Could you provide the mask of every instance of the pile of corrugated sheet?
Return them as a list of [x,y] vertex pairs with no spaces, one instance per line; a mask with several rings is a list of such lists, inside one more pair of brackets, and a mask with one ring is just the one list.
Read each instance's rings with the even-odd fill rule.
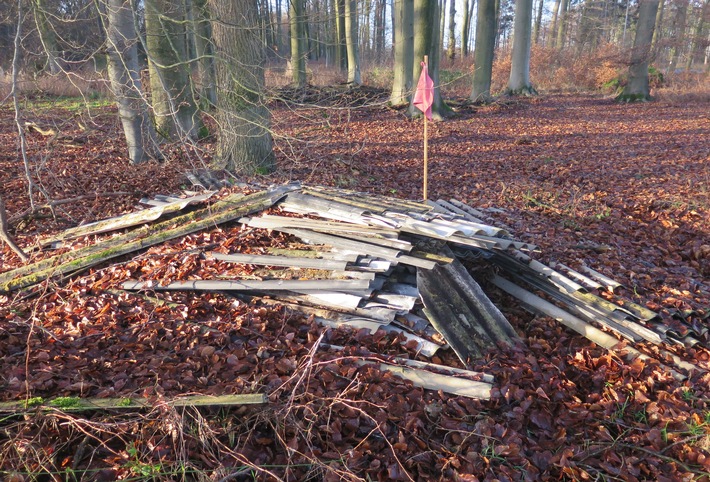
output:
[[[490,349],[521,342],[515,331],[462,263],[472,259],[495,267],[489,282],[516,298],[528,308],[554,318],[607,349],[616,349],[621,337],[629,342],[626,352],[648,358],[632,347],[635,342],[700,344],[701,340],[692,333],[678,334],[667,327],[653,311],[613,294],[618,283],[587,266],[578,272],[560,263],[545,265],[530,256],[538,247],[514,240],[508,228],[495,226],[489,211],[472,208],[456,200],[421,203],[327,188],[284,186],[247,196],[234,196],[153,227],[170,227],[168,231],[152,232],[145,226],[113,238],[110,245],[123,247],[102,251],[99,258],[89,246],[62,265],[85,267],[111,256],[127,253],[126,245],[138,249],[220,222],[237,221],[252,228],[278,231],[290,235],[299,242],[288,248],[273,249],[267,254],[206,252],[202,254],[225,262],[262,266],[293,273],[289,276],[179,281],[163,285],[151,280],[128,280],[122,285],[125,290],[216,290],[240,296],[258,297],[262,303],[283,305],[287,309],[311,316],[321,324],[335,327],[344,326],[398,334],[404,343],[429,357],[442,348],[452,348],[466,368]],[[488,378],[463,370],[432,375],[424,362],[400,361],[397,373],[423,386],[484,398],[490,389]],[[190,198],[166,198],[147,201],[152,207],[143,211],[82,227],[50,241],[55,244],[74,236],[148,223],[160,216],[209,198],[210,193]],[[0,290],[27,286],[31,266],[0,275]],[[677,366],[689,371],[698,368],[660,349]],[[56,274],[59,262],[48,261]],[[183,226],[173,227],[175,220],[183,218]],[[476,377],[483,386],[468,381]],[[146,232],[141,236],[134,234],[140,228]],[[593,293],[605,291],[605,299]],[[457,380],[466,380],[462,388]]]
[[[266,214],[238,219],[244,225],[287,233],[314,247],[310,251],[297,250],[259,256],[239,254],[204,253],[227,262],[287,267],[299,270],[313,270],[313,277],[290,280],[210,280],[178,282],[160,286],[144,281],[128,281],[123,289],[187,290],[218,290],[264,294],[291,309],[312,315],[321,323],[332,326],[347,326],[400,333],[406,342],[415,343],[422,354],[431,356],[442,346],[451,347],[465,365],[491,348],[518,342],[517,334],[460,261],[475,257],[495,266],[497,274],[491,279],[493,284],[520,300],[530,309],[551,316],[610,350],[619,340],[606,332],[611,331],[630,342],[698,344],[699,339],[686,332],[683,337],[668,328],[653,311],[613,294],[619,284],[585,265],[583,274],[559,263],[545,265],[529,256],[538,247],[513,240],[509,230],[494,226],[489,214],[454,200],[422,203],[331,189],[311,187],[291,190],[276,204],[285,215]],[[606,299],[592,293],[600,290],[606,291]],[[553,304],[531,292],[542,292]],[[676,358],[677,363],[686,368],[691,368]],[[292,217],[291,213],[308,217]]]

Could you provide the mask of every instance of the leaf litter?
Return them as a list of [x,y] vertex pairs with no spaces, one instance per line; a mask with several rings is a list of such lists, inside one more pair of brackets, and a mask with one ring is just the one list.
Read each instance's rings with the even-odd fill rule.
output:
[[[219,261],[199,259],[196,248],[255,253],[292,241],[287,236],[230,224],[153,247],[135,257],[57,282],[46,282],[34,297],[23,299],[15,293],[0,297],[1,397],[5,400],[57,396],[153,398],[187,394],[269,393],[271,405],[267,410],[233,408],[230,417],[194,412],[183,414],[182,423],[209,428],[209,435],[171,432],[165,421],[176,414],[151,411],[132,418],[102,413],[69,420],[57,413],[3,421],[1,468],[8,474],[66,468],[94,471],[105,480],[127,478],[159,464],[165,478],[177,477],[168,469],[180,465],[218,477],[247,468],[262,479],[495,480],[571,479],[682,480],[707,477],[710,467],[709,375],[700,372],[680,383],[652,362],[622,360],[545,317],[533,316],[503,294],[493,297],[525,342],[525,347],[491,352],[471,367],[496,377],[492,398],[487,402],[422,390],[390,373],[355,362],[371,353],[416,359],[418,354],[383,332],[324,330],[314,320],[213,293],[131,294],[114,289],[126,278],[148,278],[166,281],[242,269]],[[620,282],[622,294],[660,313],[666,325],[707,334],[710,262],[710,151],[707,106],[654,103],[626,107],[597,96],[557,95],[464,109],[454,119],[431,125],[429,188],[433,198],[457,198],[475,207],[498,209],[492,215],[524,241],[540,245],[547,261],[558,261],[580,272],[586,265]],[[378,107],[350,109],[291,109],[279,104],[273,110],[279,173],[243,180],[263,184],[296,180],[410,199],[421,198],[421,123],[404,119],[402,113]],[[141,197],[178,192],[189,185],[183,173],[199,167],[195,156],[169,156],[166,163],[131,166],[124,161],[116,116],[105,112],[94,117],[97,126],[85,142],[63,150],[36,134],[28,136],[35,174],[53,199],[84,198],[60,206],[56,220],[43,211],[14,221],[15,236],[25,248],[74,225],[132,211]],[[11,218],[27,209],[26,186],[17,157],[9,111],[3,109],[3,194]],[[675,345],[668,350],[706,369],[710,359],[706,348]],[[459,368],[461,363],[447,350],[425,360]],[[20,266],[4,246],[0,271]],[[317,342],[347,347],[342,352],[312,349]],[[100,422],[106,429],[91,436],[77,434]],[[96,240],[80,238],[62,249],[72,250]],[[49,122],[56,113],[37,113],[35,122]],[[32,260],[55,254],[34,250]],[[209,160],[210,140],[199,146]]]

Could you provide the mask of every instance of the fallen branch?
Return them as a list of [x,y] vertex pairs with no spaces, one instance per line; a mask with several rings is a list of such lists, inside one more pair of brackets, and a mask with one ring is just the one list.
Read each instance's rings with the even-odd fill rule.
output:
[[11,249],[14,252],[18,255],[25,264],[29,259],[29,258],[24,252],[16,243],[13,238],[10,234],[8,228],[8,222],[4,202],[1,196],[0,199],[0,239],[6,243]]
[[95,398],[61,397],[46,401],[41,398],[17,401],[0,402],[0,413],[25,413],[29,411],[42,410],[80,411],[97,410],[131,409],[150,408],[160,405],[167,405],[173,407],[204,406],[230,406],[268,403],[266,395],[258,393],[256,394],[244,394],[215,396],[207,395],[196,395],[163,400],[157,400],[142,398]]

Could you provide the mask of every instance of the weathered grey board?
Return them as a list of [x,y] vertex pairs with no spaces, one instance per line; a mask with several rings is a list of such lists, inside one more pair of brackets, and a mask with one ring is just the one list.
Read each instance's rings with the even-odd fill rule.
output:
[[205,291],[209,290],[220,291],[250,291],[273,290],[331,290],[368,289],[370,280],[239,280],[206,280],[176,281],[163,286],[151,281],[128,280],[121,285],[124,290],[146,290],[167,291],[171,290],[192,291]]
[[436,343],[425,338],[410,332],[410,331],[395,325],[391,324],[389,325],[384,325],[379,328],[388,333],[391,333],[404,338],[402,344],[406,344],[411,341],[415,341],[417,345],[416,348],[419,354],[429,357],[435,356],[436,352],[444,345]]
[[[481,381],[489,383],[493,383],[495,379],[492,375],[486,373],[457,368],[413,359],[404,358],[393,356],[387,356],[369,352],[362,353],[362,349],[358,350],[358,355],[376,358],[378,360],[371,360],[377,362],[384,362],[394,365],[401,365],[431,372],[434,374],[439,372],[453,376],[457,375],[465,378],[471,381]],[[320,348],[342,351],[346,348],[344,346],[321,343]],[[384,356],[385,360],[381,360]]]
[[58,400],[51,400],[43,401],[39,404],[28,406],[26,400],[5,402],[0,402],[0,413],[17,412],[26,412],[40,410],[58,410],[68,412],[72,412],[96,410],[134,410],[144,408],[151,408],[163,405],[174,407],[205,406],[228,406],[262,404],[267,403],[268,399],[265,394],[239,394],[237,395],[223,395],[219,396],[201,395],[196,395],[160,400],[150,400],[143,398],[78,398],[64,397]]
[[510,324],[485,294],[458,260],[446,265],[438,266],[432,271],[417,270],[417,283],[425,308],[425,314],[434,327],[439,331],[458,356],[464,365],[469,366],[471,360],[480,357],[488,350],[500,344],[511,345],[519,338]]
[[436,266],[436,262],[401,254],[399,250],[378,246],[364,242],[352,240],[331,235],[304,230],[286,228],[278,230],[297,236],[305,241],[330,245],[339,249],[346,249],[377,257],[380,257],[389,261],[426,269],[431,269]]
[[345,270],[348,261],[338,260],[331,260],[312,258],[304,258],[270,255],[258,255],[238,253],[228,254],[213,252],[206,253],[215,259],[235,263],[301,268],[308,268],[326,270]]
[[418,296],[411,296],[385,292],[378,292],[371,299],[375,302],[384,304],[408,312],[413,308],[417,300],[419,299]]
[[452,376],[438,374],[417,368],[400,366],[384,363],[380,363],[368,360],[359,360],[355,363],[362,366],[373,365],[382,371],[388,371],[393,373],[400,377],[410,381],[415,385],[429,390],[440,391],[452,394],[477,399],[490,399],[492,387],[490,383],[470,380]]
[[357,234],[368,236],[381,236],[396,239],[397,235],[396,230],[389,228],[376,227],[348,222],[338,222],[305,218],[300,218],[271,215],[265,215],[257,217],[243,218],[238,221],[253,227],[271,229],[282,227],[288,227],[326,232],[337,232]]
[[265,247],[266,250],[273,255],[277,255],[291,257],[299,257],[315,259],[321,259],[340,260],[354,263],[358,262],[359,255],[357,253],[340,251],[327,251],[312,249],[292,249],[269,247]]
[[287,310],[291,312],[297,312],[304,315],[318,317],[338,322],[348,323],[354,320],[364,320],[370,323],[374,323],[380,326],[384,324],[388,324],[391,320],[381,320],[364,316],[363,314],[347,313],[321,308],[314,307],[290,302],[278,299],[260,299],[259,302],[264,305],[275,306],[275,305],[282,306]]
[[470,213],[447,201],[440,199],[436,201],[430,201],[429,204],[438,207],[443,212],[449,212],[461,215],[467,220],[473,222],[484,224],[483,218],[485,217],[482,213],[478,213],[480,216],[476,216],[472,213]]
[[327,189],[313,189],[309,188],[303,191],[306,195],[317,198],[321,198],[342,205],[360,208],[367,212],[375,214],[381,214],[389,210],[401,212],[417,212],[421,213],[428,212],[432,209],[425,204],[403,199],[386,198],[381,196],[377,196],[370,193],[361,193],[350,191]]
[[151,225],[141,227],[94,245],[90,245],[8,271],[0,274],[0,291],[10,291],[31,286],[49,278],[91,267],[113,258],[230,221],[270,207],[285,194],[285,187],[270,191],[266,191],[246,196],[240,195],[233,195],[208,207]]
[[42,240],[41,245],[52,245],[56,247],[57,243],[83,236],[99,234],[135,226],[153,221],[165,215],[179,211],[189,205],[207,200],[216,192],[214,190],[206,193],[186,198],[175,198],[171,201],[162,203],[157,206],[86,224],[65,230],[58,236]]
[[350,294],[325,290],[293,290],[296,294],[304,296],[307,301],[314,304],[322,305],[332,307],[339,307],[347,309],[353,309],[357,308],[362,300],[362,297]]
[[383,308],[380,307],[368,306],[366,302],[362,307],[358,306],[361,300],[357,297],[353,297],[357,302],[354,307],[335,304],[328,304],[328,300],[324,301],[314,296],[289,292],[264,292],[277,300],[301,305],[306,304],[316,308],[324,308],[330,311],[336,311],[357,317],[372,319],[381,323],[389,323],[393,321],[398,314],[397,310]]

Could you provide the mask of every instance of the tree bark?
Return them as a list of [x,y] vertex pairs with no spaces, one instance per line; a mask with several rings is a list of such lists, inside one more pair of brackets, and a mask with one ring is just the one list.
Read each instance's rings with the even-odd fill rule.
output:
[[130,0],[101,0],[104,2],[107,23],[106,30],[107,34],[108,72],[112,91],[116,99],[119,114],[127,144],[130,161],[135,164],[143,162],[151,157],[162,158],[157,146],[156,136],[148,114],[148,106],[141,85],[137,46],[138,39]]
[[652,51],[657,54],[659,47],[659,43],[663,36],[663,21],[665,6],[665,0],[660,0],[659,7],[657,11],[654,33],[652,43]]
[[517,95],[521,94],[528,95],[532,95],[536,93],[530,82],[530,65],[532,17],[533,0],[516,0],[515,9],[514,30],[512,58],[511,68],[507,90],[507,94]]
[[566,37],[567,17],[567,12],[568,8],[569,0],[561,0],[560,9],[560,13],[558,18],[558,22],[556,36],[556,49],[561,50],[564,46]]
[[390,97],[390,104],[393,106],[401,106],[409,104],[413,83],[413,61],[414,57],[413,36],[413,22],[414,0],[394,0],[395,19],[395,23],[393,27],[395,42],[394,47],[393,87]]
[[56,74],[61,70],[58,62],[59,52],[56,35],[53,27],[47,17],[47,9],[46,0],[33,0],[33,13],[38,32],[44,51],[47,56],[47,62],[46,67],[52,75]]
[[656,16],[659,4],[659,0],[640,0],[639,12],[639,16],[629,70],[628,81],[623,91],[617,98],[617,100],[624,101],[641,101],[650,100],[650,91],[648,73],[649,56],[655,23]]
[[345,12],[345,39],[347,54],[348,84],[357,86],[362,85],[360,69],[360,59],[358,39],[358,28],[357,5],[355,0],[344,0]]
[[686,71],[691,71],[694,59],[701,59],[703,51],[703,42],[705,38],[704,33],[706,21],[710,16],[710,0],[705,0],[705,1],[700,11],[700,17],[697,21],[693,35],[692,44],[686,65]]
[[342,72],[346,72],[348,67],[348,63],[346,39],[346,31],[345,2],[349,0],[333,0],[336,14],[336,34],[337,38],[336,47],[336,63]]
[[463,0],[461,31],[461,38],[460,55],[462,59],[468,56],[468,47],[470,24],[471,17],[469,11],[469,2],[475,2],[475,0]]
[[[425,55],[429,58],[428,71],[434,85],[432,115],[434,119],[441,120],[447,114],[449,109],[445,104],[441,95],[439,74],[440,48],[440,13],[438,0],[414,0],[414,48],[413,53],[414,57],[412,75],[413,82],[417,82],[421,73],[421,63]],[[421,112],[410,103],[409,114],[413,116]]]
[[476,33],[475,42],[473,87],[470,99],[475,102],[488,102],[491,98],[490,88],[491,88],[492,71],[496,34],[496,25],[495,0],[479,0],[478,3]]
[[456,53],[455,16],[456,18],[456,7],[455,9],[456,1],[454,0],[450,0],[449,11],[448,37],[447,56],[450,60],[454,60]]
[[156,128],[163,137],[175,139],[184,136],[195,139],[201,124],[194,97],[186,48],[187,34],[186,26],[187,17],[184,3],[167,0],[144,0],[146,32],[146,46],[148,55],[151,93],[151,101]]
[[292,86],[296,88],[303,88],[306,84],[306,67],[304,41],[304,25],[305,21],[303,0],[289,0],[289,8],[290,16],[289,20],[290,26],[290,52],[291,56],[290,60],[291,72]]
[[684,49],[686,41],[686,37],[685,33],[687,24],[687,13],[689,1],[687,0],[679,0],[677,3],[677,10],[674,22],[674,31],[675,31],[673,47],[671,59],[669,66],[669,72],[673,74],[676,70],[680,56]]
[[273,171],[275,165],[270,128],[270,115],[263,98],[264,80],[264,49],[259,37],[256,0],[235,0],[231,1],[211,0],[210,5],[215,17],[220,20],[213,25],[216,58],[218,95],[217,104],[218,109],[217,118],[220,130],[213,167],[241,174],[267,173]]
[[216,80],[216,75],[210,18],[210,13],[206,0],[192,0],[193,12],[193,17],[192,26],[194,33],[195,52],[200,83],[199,90],[202,108],[204,109],[210,106],[215,106],[217,101],[215,84]]
[[552,12],[552,17],[549,30],[547,34],[547,43],[546,45],[551,47],[555,45],[556,36],[558,21],[558,16],[560,8],[561,0],[555,0]]
[[375,50],[376,60],[381,63],[385,52],[385,48],[386,40],[385,42],[386,20],[386,0],[376,0],[375,17],[375,33],[374,37],[375,41]]
[[539,43],[543,12],[544,8],[544,0],[539,0],[536,19],[534,29],[534,42],[536,46]]

